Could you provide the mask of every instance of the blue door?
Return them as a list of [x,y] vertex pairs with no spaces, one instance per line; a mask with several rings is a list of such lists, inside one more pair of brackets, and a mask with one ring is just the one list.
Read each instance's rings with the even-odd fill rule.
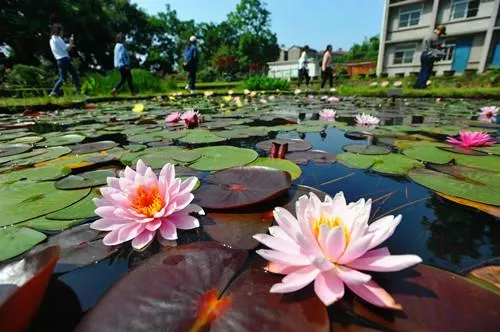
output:
[[500,37],[498,37],[496,41],[496,44],[493,45],[493,52],[492,61],[491,63],[492,67],[500,67]]
[[472,44],[472,40],[470,39],[457,40],[455,52],[453,60],[452,68],[456,73],[460,73],[464,72],[467,68],[468,63]]

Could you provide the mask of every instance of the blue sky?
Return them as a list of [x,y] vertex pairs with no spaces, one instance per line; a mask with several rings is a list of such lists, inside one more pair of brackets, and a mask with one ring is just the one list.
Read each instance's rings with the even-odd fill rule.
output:
[[[267,8],[271,11],[272,29],[277,34],[279,43],[286,46],[307,44],[313,48],[322,49],[328,44],[332,44],[335,49],[340,48],[347,50],[355,42],[361,43],[365,37],[370,37],[380,33],[383,8],[383,0],[267,0]],[[131,0],[151,14],[165,10],[165,3],[169,3],[181,20],[193,19],[197,22],[219,22],[224,20],[228,12],[233,11],[240,0]]]

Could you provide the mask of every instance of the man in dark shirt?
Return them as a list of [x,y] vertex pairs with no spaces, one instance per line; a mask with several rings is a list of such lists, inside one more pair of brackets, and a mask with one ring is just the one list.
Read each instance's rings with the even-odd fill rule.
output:
[[443,45],[441,40],[441,36],[446,35],[446,27],[442,25],[438,25],[433,32],[424,38],[422,46],[421,63],[421,69],[417,80],[414,86],[415,89],[425,89],[427,86],[427,82],[431,75],[432,74],[434,62],[441,60],[444,56]]
[[191,93],[195,93],[195,85],[197,65],[199,57],[197,45],[197,40],[195,36],[190,36],[190,43],[184,53],[184,68],[188,73],[188,84],[185,89],[189,89]]

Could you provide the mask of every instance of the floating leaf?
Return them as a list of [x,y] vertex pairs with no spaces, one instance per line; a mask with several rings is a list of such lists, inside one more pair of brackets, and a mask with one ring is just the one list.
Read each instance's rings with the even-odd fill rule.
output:
[[7,157],[13,155],[17,155],[28,151],[32,149],[32,146],[28,144],[0,144],[0,157]]
[[197,192],[195,202],[204,208],[211,209],[228,209],[237,208],[254,204],[274,198],[279,196],[288,190],[291,185],[291,179],[290,174],[276,169],[265,167],[241,167],[221,171],[206,177]]
[[243,166],[248,164],[255,160],[258,156],[256,151],[249,149],[239,148],[231,146],[216,146],[201,148],[191,150],[200,154],[202,157],[189,166],[196,170],[207,171],[220,170],[233,167]]
[[247,166],[259,166],[268,167],[288,172],[291,176],[292,181],[295,180],[301,176],[302,172],[301,168],[291,161],[283,159],[262,158],[258,158]]
[[335,163],[336,159],[335,155],[319,150],[308,150],[310,151],[294,152],[285,154],[286,159],[290,160],[296,163],[305,165],[310,161],[316,164],[331,164]]
[[96,206],[92,199],[97,198],[101,198],[100,194],[99,189],[95,188],[90,192],[88,196],[72,205],[65,208],[61,210],[51,213],[46,216],[48,219],[65,220],[87,219],[96,216],[95,212]]
[[456,146],[449,146],[445,147],[438,147],[441,149],[449,152],[467,155],[482,156],[488,155],[487,154],[487,153],[470,149],[466,149]]
[[59,210],[76,202],[88,195],[89,189],[75,190],[69,191],[57,190],[52,182],[31,183],[27,184],[18,182],[13,184],[0,186],[0,195],[2,198],[0,201],[0,209],[2,212],[2,217],[0,220],[0,226],[13,224],[30,219],[41,216],[54,211]]
[[308,142],[304,140],[297,139],[289,140],[280,139],[276,139],[274,140],[269,140],[261,142],[256,144],[256,147],[263,150],[267,152],[271,149],[272,143],[275,143],[280,145],[287,144],[288,144],[288,152],[292,152],[305,151],[312,149],[312,145]]
[[476,269],[470,272],[470,275],[483,281],[486,282],[496,288],[497,294],[500,292],[500,266],[487,266]]
[[212,143],[221,142],[227,140],[227,138],[221,137],[207,130],[199,129],[195,130],[190,130],[187,135],[179,139],[179,141],[184,143],[191,144],[197,144]]
[[347,152],[356,153],[366,155],[382,155],[391,153],[391,150],[386,147],[382,146],[372,145],[350,144],[348,145],[343,145],[342,149]]
[[438,192],[436,192],[438,195],[450,201],[466,206],[474,208],[498,218],[500,218],[500,207],[496,207],[494,206],[476,202],[457,197],[452,196],[448,195]]
[[427,169],[415,169],[410,171],[408,175],[412,180],[421,185],[444,194],[490,205],[500,206],[500,173],[496,173],[476,170],[460,166],[448,165],[450,166],[441,166],[438,171]]
[[152,142],[156,142],[166,140],[176,140],[183,137],[187,135],[189,131],[187,130],[183,130],[171,131],[166,130],[162,131],[158,131],[150,132],[127,137],[129,142],[143,144]]
[[[0,262],[14,257],[21,254],[30,249],[47,238],[43,233],[28,228],[22,227],[11,227],[6,227],[0,228]],[[2,293],[0,290],[0,298]],[[0,284],[2,283],[0,279]]]
[[45,294],[46,289],[52,276],[53,270],[59,255],[59,248],[52,246],[37,254],[29,256],[20,261],[11,263],[0,268],[0,320],[2,323],[2,330],[7,331],[25,331],[29,330],[29,326],[39,307]]
[[103,234],[90,228],[90,224],[85,224],[75,227],[50,237],[46,243],[37,246],[30,252],[38,252],[45,249],[47,246],[58,245],[61,251],[60,258],[55,269],[55,273],[63,273],[88,265],[99,262],[117,251],[118,247],[110,247],[103,244],[102,240]]
[[[58,158],[71,152],[71,149],[64,147],[52,147],[47,149],[41,149],[32,151],[25,154],[16,155],[7,165],[12,166],[16,165],[25,166],[31,165],[48,161]],[[2,162],[0,159],[0,163]]]
[[192,162],[200,158],[201,154],[193,150],[182,149],[182,148],[175,146],[169,146],[165,147],[160,147],[152,148],[134,153],[126,153],[120,161],[126,165],[134,165],[140,158],[149,166],[154,169],[160,169],[167,163],[175,164]]
[[300,133],[318,133],[323,131],[326,129],[326,125],[323,125],[320,124],[316,125],[300,125],[297,127],[297,131]]
[[20,180],[37,181],[57,180],[58,179],[69,174],[71,171],[71,169],[60,166],[47,166],[49,167],[31,168],[25,169],[17,171],[5,173],[0,174],[0,183],[10,183],[15,182]]
[[346,166],[351,168],[368,169],[381,173],[395,175],[404,175],[411,169],[415,167],[424,167],[421,163],[415,160],[402,155],[393,153],[385,155],[363,155],[346,152],[337,155],[337,161]]
[[304,292],[302,296],[274,294],[269,292],[270,286],[280,278],[260,270],[252,269],[237,277],[238,272],[245,262],[247,255],[246,251],[230,248],[211,242],[180,246],[153,256],[136,268],[114,286],[84,318],[78,327],[78,331],[111,330],[144,331],[168,330],[177,331],[203,331],[208,330],[225,331],[237,329],[243,331],[329,331],[329,322],[326,310],[319,300],[309,292]]
[[108,150],[118,146],[117,142],[111,141],[98,141],[100,142],[95,142],[76,145],[75,145],[71,147],[73,155],[74,154],[84,154]]
[[[72,227],[81,223],[83,219],[59,220],[48,219],[47,216],[42,216],[40,217],[25,221],[16,225],[17,226],[22,226],[34,229],[41,231],[56,232],[64,230]],[[95,204],[94,207],[95,210]]]
[[[421,264],[414,268],[392,273],[382,274],[376,280],[385,290],[394,297],[395,301],[403,306],[404,314],[386,312],[376,309],[372,306],[361,303],[356,300],[350,301],[343,299],[339,304],[356,315],[392,331],[447,331],[452,326],[459,327],[459,330],[468,331],[494,331],[498,325],[500,297],[496,294],[478,286],[464,277],[432,267]],[[460,315],[450,315],[450,311],[464,313]]]
[[85,172],[77,175],[70,175],[60,180],[55,183],[55,187],[58,189],[67,190],[95,187],[107,184],[107,177],[116,177],[116,172],[111,170],[96,170],[94,171]]
[[475,150],[498,156],[500,156],[500,144],[497,143],[492,146],[488,147],[478,148],[474,148],[474,150]]
[[66,135],[48,137],[43,141],[37,144],[37,146],[44,147],[48,147],[59,146],[75,144],[80,142],[84,140],[86,136],[74,134],[68,134]]

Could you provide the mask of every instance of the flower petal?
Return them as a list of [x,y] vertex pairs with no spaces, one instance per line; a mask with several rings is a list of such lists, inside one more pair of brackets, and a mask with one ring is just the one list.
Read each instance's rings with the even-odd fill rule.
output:
[[181,214],[174,214],[170,216],[169,215],[168,220],[171,222],[178,228],[180,229],[187,230],[196,228],[200,226],[198,219],[192,216],[185,214],[187,215]]
[[347,264],[361,256],[365,254],[371,247],[372,240],[374,235],[368,234],[354,242],[350,241],[343,255],[336,261],[340,264]]
[[144,248],[150,243],[151,243],[154,237],[155,233],[155,232],[144,230],[143,232],[133,239],[132,243],[132,247],[137,250],[140,250]]
[[271,287],[270,292],[273,293],[287,293],[296,291],[303,288],[312,282],[320,272],[320,271],[313,266],[305,266],[289,274],[282,279],[281,283],[275,284]]
[[300,247],[296,243],[278,238],[265,234],[256,234],[252,237],[256,240],[270,248],[281,252],[300,255]]
[[303,266],[311,264],[310,260],[306,257],[301,255],[294,255],[280,252],[273,250],[260,249],[255,252],[267,260],[276,263],[284,265],[299,266]]
[[397,310],[402,310],[402,306],[395,301],[387,292],[376,283],[372,279],[370,281],[364,284],[351,284],[347,283],[347,285],[351,291],[353,291],[356,295],[360,297],[366,301],[376,306]]
[[344,231],[341,227],[336,227],[330,231],[326,240],[325,251],[331,261],[336,262],[339,258],[344,252],[346,245],[346,239]]
[[316,294],[325,305],[328,306],[332,304],[342,298],[344,294],[344,287],[343,283],[333,270],[325,271],[319,274],[316,278],[314,284],[314,289]]
[[164,221],[160,227],[159,230],[159,234],[166,240],[177,240],[177,233],[176,228],[174,224],[168,221]]
[[388,272],[399,271],[422,262],[422,260],[419,256],[415,255],[392,255],[388,254],[388,255],[365,257],[361,257],[356,260],[349,263],[348,265],[353,268],[361,270],[380,272]]
[[372,242],[369,249],[375,248],[382,243],[388,238],[393,235],[395,230],[401,221],[403,216],[399,215],[397,217],[389,216],[384,217],[376,221],[369,225],[368,230],[369,232],[373,233],[373,237]]
[[354,269],[348,268],[350,267],[340,265],[336,265],[336,272],[337,276],[345,282],[348,283],[365,283],[371,280],[371,276],[367,274],[358,271]]

